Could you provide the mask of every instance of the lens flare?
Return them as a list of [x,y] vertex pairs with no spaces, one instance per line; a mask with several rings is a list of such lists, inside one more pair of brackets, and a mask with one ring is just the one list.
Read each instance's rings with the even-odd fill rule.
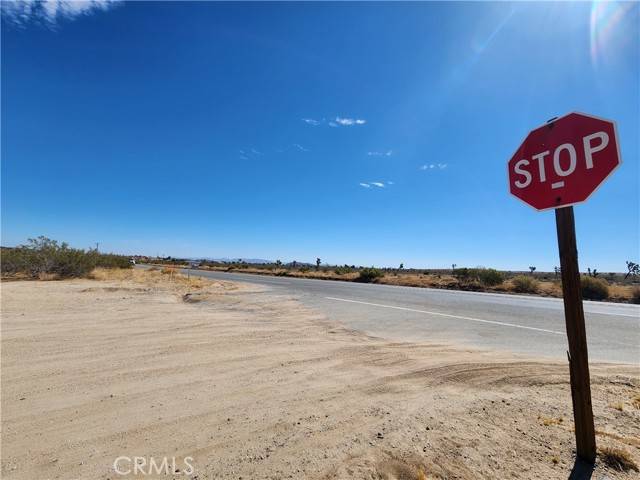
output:
[[592,64],[597,66],[607,47],[611,40],[613,34],[626,14],[634,7],[634,2],[629,2],[621,3],[597,0],[592,3],[590,22],[590,52]]

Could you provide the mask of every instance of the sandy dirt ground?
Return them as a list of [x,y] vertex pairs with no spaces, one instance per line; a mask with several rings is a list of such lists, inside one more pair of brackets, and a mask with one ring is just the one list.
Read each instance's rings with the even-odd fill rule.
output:
[[[131,274],[108,280],[7,282],[2,284],[2,350],[1,354],[2,479],[117,479],[121,478],[258,479],[567,479],[573,466],[573,433],[567,364],[464,349],[449,345],[392,343],[341,328],[290,299],[264,289],[198,279],[193,285],[152,271],[144,278]],[[593,395],[599,446],[619,447],[640,463],[640,402],[632,400],[639,394],[640,370],[631,366],[593,365],[592,370]],[[163,456],[176,461],[170,472],[122,475],[135,456],[161,463]],[[620,472],[599,461],[592,479],[638,479],[637,472]]]

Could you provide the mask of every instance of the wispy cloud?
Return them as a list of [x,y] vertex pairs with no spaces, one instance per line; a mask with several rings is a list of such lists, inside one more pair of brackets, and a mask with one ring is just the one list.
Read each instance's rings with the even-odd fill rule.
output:
[[425,171],[430,170],[442,170],[446,169],[448,165],[445,163],[440,163],[436,164],[424,164],[419,167],[419,170]]
[[54,29],[60,20],[73,20],[81,16],[105,11],[120,3],[120,0],[17,0],[15,1],[1,1],[1,6],[2,20],[14,25],[21,26],[31,23],[37,23],[45,25]]
[[374,187],[379,188],[384,188],[388,185],[393,185],[394,183],[389,181],[387,182],[376,181],[372,182],[363,182],[359,183],[360,186],[366,188],[370,188]]
[[367,155],[370,156],[390,156],[394,153],[393,152],[392,150],[388,150],[386,151],[371,151],[367,152]]
[[345,118],[338,116],[335,119],[335,123],[336,123],[343,126],[364,125],[367,121],[363,119]]
[[337,116],[336,115],[335,119],[329,119],[323,118],[319,120],[312,118],[302,118],[301,120],[307,124],[312,126],[325,125],[336,128],[336,127],[345,126],[364,125],[367,121],[363,119],[353,118],[348,118]]
[[240,159],[246,161],[251,159],[255,159],[263,155],[263,153],[258,150],[254,148],[249,148],[251,149],[242,149],[238,150]]
[[295,143],[289,145],[284,148],[280,148],[276,149],[276,152],[281,153],[283,153],[293,149],[297,150],[301,152],[308,152],[311,150],[297,143]]

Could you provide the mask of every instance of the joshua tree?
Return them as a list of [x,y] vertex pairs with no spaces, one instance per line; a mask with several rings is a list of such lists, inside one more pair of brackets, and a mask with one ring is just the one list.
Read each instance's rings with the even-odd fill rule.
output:
[[640,275],[640,265],[636,263],[630,261],[626,261],[626,263],[628,270],[624,278],[626,279],[630,276],[634,277],[638,275]]
[[292,263],[292,266],[294,269],[297,268],[297,261],[294,260]]
[[279,267],[282,265],[282,261],[278,259],[277,261],[276,259],[276,266]]
[[530,271],[532,275],[533,275],[533,274],[536,269],[536,267],[534,266],[529,266]]
[[561,272],[561,268],[557,266],[554,267],[555,277],[557,278],[558,276]]
[[404,268],[404,264],[402,263],[401,262],[399,266],[399,270],[405,269]]
[[453,265],[452,263],[452,272],[454,272],[457,266],[458,265],[454,263]]
[[595,278],[596,277],[597,277],[599,273],[598,274],[597,269],[590,270],[592,269],[590,268],[588,268],[588,275]]
[[321,259],[318,257],[317,256],[316,263],[316,270],[319,270],[321,262]]

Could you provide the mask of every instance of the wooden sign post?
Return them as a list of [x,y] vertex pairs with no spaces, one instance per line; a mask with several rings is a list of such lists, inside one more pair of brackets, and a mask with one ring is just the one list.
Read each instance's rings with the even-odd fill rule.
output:
[[560,259],[565,319],[569,350],[569,363],[571,390],[574,416],[577,456],[590,463],[594,463],[596,458],[595,430],[592,409],[587,345],[578,260],[573,206],[555,209],[559,253]]
[[529,133],[507,164],[510,193],[537,210],[555,209],[558,243],[561,269],[566,328],[569,348],[568,352],[571,390],[574,416],[577,452],[579,458],[593,464],[596,458],[595,430],[592,408],[586,334],[577,251],[573,205],[583,202],[598,188],[621,163],[616,127],[614,122],[579,113],[571,113],[562,117],[553,119]]

